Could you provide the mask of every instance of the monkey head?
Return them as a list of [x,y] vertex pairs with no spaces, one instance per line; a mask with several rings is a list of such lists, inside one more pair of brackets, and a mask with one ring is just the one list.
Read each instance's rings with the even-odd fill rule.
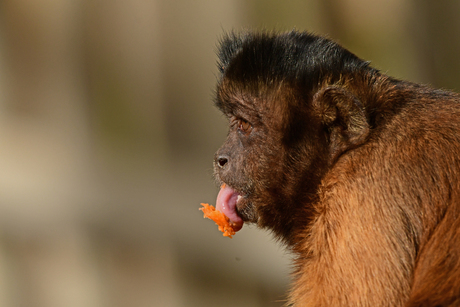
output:
[[222,185],[217,200],[217,208],[225,213],[239,230],[245,222],[255,223],[259,226],[270,229],[283,240],[290,241],[293,227],[298,223],[306,224],[311,216],[308,212],[309,207],[304,205],[314,201],[322,178],[335,160],[345,151],[363,142],[369,133],[368,119],[363,109],[359,94],[348,89],[346,83],[356,71],[375,71],[365,62],[330,40],[309,34],[295,31],[279,35],[268,33],[228,35],[222,39],[218,53],[220,74],[216,91],[215,104],[229,120],[229,132],[225,142],[215,155],[214,166],[216,180]]

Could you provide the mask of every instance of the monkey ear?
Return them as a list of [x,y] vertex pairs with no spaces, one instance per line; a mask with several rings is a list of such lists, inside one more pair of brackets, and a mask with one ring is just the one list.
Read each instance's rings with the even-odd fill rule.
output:
[[364,143],[368,136],[370,131],[369,126],[363,106],[359,99],[350,92],[342,87],[331,86],[323,89],[316,93],[313,98],[313,106],[315,110],[320,117],[323,124],[329,132],[332,159],[335,160],[339,155],[345,151],[356,147]]

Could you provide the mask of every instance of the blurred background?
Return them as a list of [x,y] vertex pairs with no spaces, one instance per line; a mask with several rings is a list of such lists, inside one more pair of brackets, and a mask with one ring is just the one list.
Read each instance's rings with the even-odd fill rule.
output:
[[291,0],[287,1],[265,0],[169,0],[2,0],[0,4],[0,306],[87,306],[91,307],[108,306],[281,306],[289,283],[290,257],[265,231],[246,226],[233,239],[223,238],[212,221],[204,220],[198,208],[201,201],[214,204],[218,190],[212,178],[212,158],[226,135],[226,121],[213,106],[211,97],[216,79],[216,43],[223,32],[243,28],[311,31],[331,37],[374,66],[393,76],[460,91],[460,1],[452,0]]

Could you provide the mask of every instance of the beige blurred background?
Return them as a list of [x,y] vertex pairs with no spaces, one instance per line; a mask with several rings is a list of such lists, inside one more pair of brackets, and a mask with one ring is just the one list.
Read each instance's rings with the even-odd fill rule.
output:
[[289,256],[266,232],[247,226],[231,240],[221,236],[212,222],[201,217],[199,202],[215,203],[217,189],[212,178],[212,157],[226,135],[226,121],[213,106],[211,99],[217,72],[215,52],[216,42],[224,31],[243,28],[290,29],[308,30],[334,38],[376,67],[394,76],[460,91],[460,1],[452,0],[304,0],[277,1],[273,0],[124,0],[3,0],[0,4],[0,306],[89,306],[135,306],[281,306],[289,283]]

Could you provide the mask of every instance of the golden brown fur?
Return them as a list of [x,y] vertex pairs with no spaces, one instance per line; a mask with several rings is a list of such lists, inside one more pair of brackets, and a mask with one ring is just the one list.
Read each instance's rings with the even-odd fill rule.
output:
[[[391,78],[381,73],[333,42],[307,33],[290,32],[282,34],[271,33],[230,35],[223,40],[220,51],[220,66],[222,75],[217,88],[216,104],[233,122],[226,142],[216,154],[216,178],[234,188],[242,197],[237,206],[238,213],[245,220],[270,230],[296,254],[294,282],[287,304],[297,306],[460,306],[460,98],[457,94]],[[250,133],[242,133],[237,123],[242,120],[250,123],[253,128]],[[219,157],[225,157],[225,163],[219,163]]]

